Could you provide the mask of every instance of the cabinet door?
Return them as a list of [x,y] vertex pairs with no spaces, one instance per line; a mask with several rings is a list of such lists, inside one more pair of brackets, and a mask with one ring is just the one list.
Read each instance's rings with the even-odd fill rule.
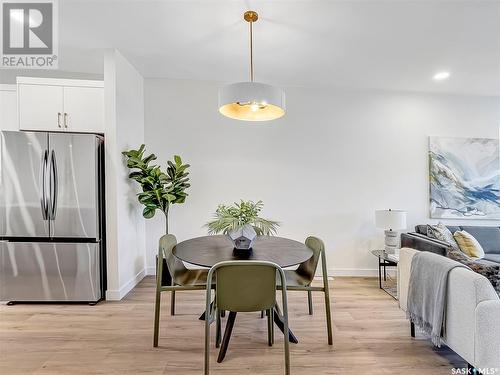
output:
[[19,107],[19,129],[24,130],[49,130],[62,131],[63,95],[63,87],[59,86],[42,85],[18,84],[19,95],[19,99],[18,103]]
[[104,89],[97,87],[64,87],[64,119],[63,121],[66,131],[79,132],[104,133]]
[[17,102],[16,91],[12,90],[0,90],[0,130],[18,130],[19,128],[17,121]]

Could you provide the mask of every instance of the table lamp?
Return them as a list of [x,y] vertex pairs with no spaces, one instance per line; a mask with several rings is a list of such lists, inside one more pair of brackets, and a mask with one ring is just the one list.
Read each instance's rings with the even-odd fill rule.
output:
[[387,209],[385,210],[375,210],[375,220],[377,228],[384,229],[385,231],[385,252],[389,254],[395,254],[398,247],[398,230],[402,230],[407,228],[406,223],[406,211],[400,210]]

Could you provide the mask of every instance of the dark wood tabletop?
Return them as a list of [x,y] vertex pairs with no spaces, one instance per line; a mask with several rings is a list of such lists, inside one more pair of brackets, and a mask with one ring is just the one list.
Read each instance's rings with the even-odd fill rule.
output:
[[213,235],[194,238],[178,243],[173,249],[172,253],[181,260],[198,266],[211,267],[217,263],[222,261],[241,260],[258,260],[274,262],[281,267],[288,267],[296,265],[306,261],[314,254],[304,243],[286,238],[271,236],[260,236],[255,239],[252,250],[247,253],[244,251],[234,251],[232,241],[225,235]]

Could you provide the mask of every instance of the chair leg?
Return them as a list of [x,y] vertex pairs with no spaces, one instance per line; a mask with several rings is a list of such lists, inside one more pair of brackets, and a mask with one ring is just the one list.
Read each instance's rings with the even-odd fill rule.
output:
[[330,298],[328,278],[327,264],[326,259],[325,252],[324,249],[321,253],[322,258],[321,259],[322,266],[323,284],[324,291],[325,305],[327,325],[328,345],[333,345],[332,323],[331,318],[331,311]]
[[155,306],[155,310],[154,331],[154,336],[153,345],[154,347],[158,347],[159,327],[160,310],[161,304],[161,292],[157,289],[156,293]]
[[[171,294],[171,312],[170,310],[171,316],[173,316],[175,315],[175,291],[172,291]],[[175,285],[173,280],[172,279],[171,285],[173,286]]]
[[161,283],[162,267],[163,263],[160,255],[158,259],[157,272],[156,286],[155,307],[154,330],[153,346],[158,348],[159,332],[159,321],[160,317],[161,299]]
[[217,309],[216,314],[216,338],[215,347],[218,348],[219,348],[221,340],[221,311]]
[[271,309],[266,311],[267,315],[268,331],[268,345],[271,346],[273,345],[274,341],[274,329],[273,314],[273,310]]
[[412,322],[410,322],[410,333],[412,338],[415,338],[416,337],[415,332],[415,324]]
[[290,358],[289,341],[290,337],[289,333],[288,314],[288,306],[286,294],[286,290],[282,290],[283,308],[283,313],[284,335],[284,344],[285,366],[285,374],[290,375]]
[[313,315],[313,310],[312,295],[312,291],[309,290],[308,293],[308,301],[309,315]]
[[[325,299],[326,321],[326,328],[328,331],[328,345],[333,345],[332,324],[332,315],[330,305],[330,291],[328,288],[328,280],[324,280],[325,290]],[[323,279],[325,279],[325,276],[323,276]]]
[[221,363],[225,357],[228,347],[234,324],[237,312],[230,311],[228,317],[225,330],[224,336],[222,341],[221,346],[217,360],[218,363]]
[[261,311],[261,316],[260,317],[261,319],[264,318],[264,311]]
[[210,326],[209,319],[205,319],[205,346],[204,344],[205,353],[204,360],[205,358],[204,369],[204,374],[207,375],[209,374],[209,352],[210,348],[209,344],[210,340]]

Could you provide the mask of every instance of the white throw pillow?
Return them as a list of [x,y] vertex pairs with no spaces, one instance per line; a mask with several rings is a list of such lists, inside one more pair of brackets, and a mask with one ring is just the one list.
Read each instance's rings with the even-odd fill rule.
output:
[[427,229],[427,233],[429,237],[435,238],[441,241],[448,243],[452,248],[456,250],[460,250],[460,249],[452,233],[443,223],[439,222],[438,224],[433,226],[428,224]]

